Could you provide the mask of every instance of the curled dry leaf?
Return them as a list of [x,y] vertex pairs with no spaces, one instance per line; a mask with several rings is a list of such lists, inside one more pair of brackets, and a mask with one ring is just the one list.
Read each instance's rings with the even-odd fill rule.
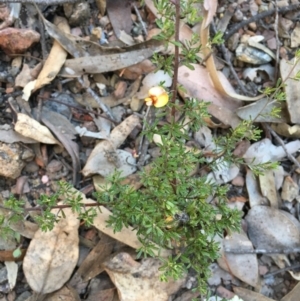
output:
[[[46,61],[43,68],[34,84],[33,91],[35,91],[48,84],[52,82],[52,81],[56,76],[59,72],[65,61],[67,56],[66,50],[54,39],[53,45]],[[54,20],[54,24],[62,31],[68,33],[70,32],[70,28],[66,19],[61,17],[56,16]]]
[[[209,40],[209,23],[211,19],[211,11],[210,6],[208,7],[204,7],[204,16],[201,27],[200,34],[201,43],[203,47],[201,49],[205,58],[207,58],[206,62],[206,66],[209,73],[211,79],[217,91],[223,96],[225,96],[242,101],[255,101],[263,97],[263,95],[256,97],[249,97],[237,94],[238,93],[233,92],[224,85],[223,80],[220,76],[220,72],[217,71],[212,53],[211,44]],[[209,10],[206,9],[209,8]]]
[[248,233],[249,237],[255,248],[271,250],[273,249],[275,250],[289,248],[300,247],[300,225],[298,221],[290,214],[284,211],[269,207],[265,206],[254,206],[250,210],[245,218],[248,226]]
[[[106,176],[110,174],[115,170],[118,170],[118,168],[122,168],[121,171],[126,166],[132,170],[132,166],[125,161],[127,156],[131,161],[133,158],[130,154],[126,155],[124,151],[120,151],[116,152],[116,149],[124,142],[126,138],[131,132],[139,123],[139,119],[136,115],[132,115],[127,118],[111,132],[109,140],[102,141],[96,145],[89,157],[86,164],[83,169],[82,172],[84,176],[88,176],[94,174],[98,174]],[[103,164],[105,164],[105,169],[103,165]]]
[[[230,125],[234,128],[240,123],[240,120],[235,113],[235,110],[241,106],[241,103],[234,100],[219,93],[212,84],[207,71],[205,68],[199,65],[193,65],[194,69],[195,70],[191,70],[185,66],[181,66],[178,71],[178,83],[184,86],[187,92],[184,96],[194,97],[200,100],[204,100],[212,103],[208,107],[208,112],[212,115],[217,118],[225,124]],[[224,81],[229,88],[227,89],[233,90],[230,84],[222,73],[220,77],[224,78]],[[179,93],[182,93],[180,89]]]
[[[218,260],[219,265],[225,270],[230,272],[236,277],[246,283],[254,287],[258,284],[259,277],[258,270],[258,263],[256,254],[239,254],[223,253],[222,256]],[[238,250],[253,251],[253,246],[251,242],[247,237],[245,233],[232,233],[232,235],[226,237],[223,241],[223,247],[226,249]]]
[[60,144],[54,137],[48,129],[35,120],[26,115],[22,113],[18,113],[17,117],[17,121],[15,125],[15,131],[22,135],[26,137],[28,137],[42,143],[49,144]]
[[120,253],[104,263],[104,266],[106,271],[117,288],[120,300],[125,301],[140,301],[143,295],[143,300],[154,301],[167,301],[170,295],[175,293],[183,284],[185,280],[184,278],[176,281],[171,279],[167,282],[162,282],[159,278],[161,273],[159,270],[161,263],[158,259],[150,258],[143,259],[140,263],[136,261],[127,253]]
[[[69,209],[64,209],[64,211],[66,218],[62,217],[54,226],[53,230],[45,232],[39,229],[35,234],[29,246],[23,262],[23,269],[28,283],[35,292],[42,294],[50,293],[59,289],[66,283],[72,274],[78,260],[79,252],[79,246],[78,229],[80,222],[76,215]],[[51,212],[57,214],[57,208]]]

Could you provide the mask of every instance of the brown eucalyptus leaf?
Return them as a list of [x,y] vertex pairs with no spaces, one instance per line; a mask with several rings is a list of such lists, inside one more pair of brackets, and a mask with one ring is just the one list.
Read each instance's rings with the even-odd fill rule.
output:
[[44,301],[79,301],[81,300],[76,290],[70,286],[68,285],[46,296],[43,300]]
[[[78,229],[80,222],[77,215],[76,215],[69,209],[64,209],[65,218],[63,217],[56,223],[54,224],[54,228],[50,231],[45,232],[39,229],[35,234],[29,246],[23,262],[23,269],[28,283],[35,292],[42,294],[50,293],[59,289],[66,283],[72,274],[78,260],[79,252],[79,246]],[[57,208],[51,212],[57,214]]]
[[[56,41],[54,41],[50,52],[44,64],[43,68],[38,77],[35,83],[33,92],[48,84],[52,82],[52,81],[56,76],[58,74],[66,59],[68,54],[64,48]],[[66,19],[61,17],[56,16],[54,20],[54,24],[61,30],[66,33],[70,33],[70,28]]]
[[283,58],[280,62],[280,70],[282,79],[285,84],[284,87],[286,95],[287,108],[289,112],[290,116],[291,122],[296,124],[300,124],[300,92],[299,81],[292,79],[300,72],[300,63],[294,60],[288,61]]
[[42,125],[38,122],[27,115],[22,113],[18,113],[17,117],[17,121],[15,125],[15,131],[24,136],[46,144],[60,144],[54,137],[51,133],[48,128]]
[[136,115],[132,115],[127,118],[111,132],[109,140],[102,141],[96,145],[89,157],[86,164],[83,169],[82,172],[84,176],[88,176],[94,174],[98,174],[107,176],[112,173],[115,169],[120,168],[123,172],[129,174],[125,171],[132,171],[134,167],[127,163],[125,156],[132,160],[132,158],[129,153],[121,155],[120,149],[116,154],[116,149],[124,142],[127,137],[131,132],[139,123],[139,119]]
[[185,277],[176,281],[170,278],[167,282],[161,282],[160,277],[161,273],[159,269],[162,263],[159,259],[149,258],[144,259],[140,262],[135,261],[128,253],[121,252],[103,264],[106,271],[117,288],[120,300],[125,301],[140,301],[142,294],[143,300],[152,301],[167,301],[171,295],[178,291],[185,281]]
[[263,196],[267,198],[270,202],[270,206],[274,208],[279,208],[279,200],[276,187],[275,179],[275,175],[273,171],[274,170],[266,170],[263,175],[259,175],[260,188]]
[[264,249],[279,249],[299,247],[300,245],[300,226],[298,221],[290,214],[281,210],[265,206],[253,206],[248,213],[245,218],[248,225],[248,233],[249,237],[255,248]]
[[297,301],[299,300],[300,290],[300,282],[298,282],[298,284],[286,295],[280,300],[282,301]]
[[81,264],[79,268],[76,272],[72,278],[71,283],[73,287],[79,283],[88,281],[95,277],[99,274],[104,271],[102,264],[113,251],[114,244],[114,240],[105,234],[101,233],[101,239],[97,244],[90,252]]
[[156,50],[155,46],[154,48],[141,49],[120,53],[108,54],[89,57],[80,57],[72,59],[67,60],[61,72],[60,76],[79,76],[83,74],[91,74],[102,73],[122,69],[136,64],[152,56]]
[[115,35],[119,38],[121,34],[121,31],[125,31],[125,33],[130,34],[132,27],[133,22],[131,18],[131,4],[129,0],[107,0],[106,3],[106,7],[108,16],[112,25]]

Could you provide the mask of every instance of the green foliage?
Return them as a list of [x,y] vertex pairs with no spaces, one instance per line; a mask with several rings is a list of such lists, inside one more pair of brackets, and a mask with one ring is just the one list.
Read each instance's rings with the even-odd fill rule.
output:
[[[191,267],[197,272],[199,288],[203,291],[209,272],[208,267],[210,263],[218,257],[218,244],[214,238],[218,235],[222,236],[224,231],[239,231],[240,213],[230,209],[226,206],[226,197],[227,187],[208,182],[206,177],[193,176],[193,172],[198,164],[211,166],[209,159],[205,157],[204,153],[194,149],[186,148],[184,141],[188,139],[190,131],[197,131],[204,123],[204,118],[208,116],[207,103],[189,99],[182,105],[170,103],[169,108],[175,107],[177,111],[183,115],[183,123],[174,120],[161,126],[157,125],[160,120],[165,117],[169,110],[160,110],[158,117],[152,125],[146,125],[145,134],[150,140],[156,134],[160,135],[162,142],[159,146],[161,155],[152,162],[150,171],[145,171],[141,173],[143,188],[137,191],[121,183],[116,174],[110,180],[111,185],[102,188],[102,192],[95,195],[99,203],[106,203],[113,213],[107,223],[116,231],[120,231],[122,227],[133,226],[137,229],[137,234],[143,246],[138,252],[139,257],[154,253],[155,247],[154,243],[160,247],[172,249],[174,256],[163,260],[162,272],[163,270],[162,280],[172,277],[177,279]],[[222,159],[228,162],[235,162],[232,152],[237,142],[246,138],[255,140],[259,138],[259,131],[248,122],[242,122],[237,128],[218,141],[218,146],[222,151]],[[186,129],[189,124],[189,130]]]
[[[108,185],[95,195],[98,202],[107,206],[113,212],[107,224],[117,231],[121,231],[123,227],[133,226],[143,246],[137,251],[139,257],[152,256],[162,248],[171,249],[174,255],[167,258],[162,258],[161,280],[165,281],[170,277],[177,279],[190,269],[197,271],[198,287],[203,292],[206,286],[206,280],[209,275],[209,264],[218,257],[219,246],[215,238],[225,232],[238,231],[240,224],[240,215],[238,211],[229,209],[226,203],[227,186],[210,182],[206,177],[194,174],[198,167],[216,170],[223,164],[244,164],[243,160],[232,155],[237,143],[244,139],[256,141],[260,138],[260,130],[253,126],[253,121],[243,121],[234,129],[215,139],[216,148],[211,159],[198,149],[187,148],[185,144],[190,138],[191,134],[197,131],[205,124],[205,120],[209,115],[207,109],[209,103],[195,99],[186,99],[184,103],[169,103],[167,108],[157,109],[155,122],[145,125],[144,135],[152,142],[154,133],[161,137],[160,156],[151,163],[151,170],[141,172],[142,188],[138,191],[127,185],[123,185],[117,173],[110,177]],[[36,202],[40,209],[40,215],[35,215],[34,219],[43,231],[52,230],[56,222],[65,215],[64,208],[69,206],[87,226],[92,225],[98,209],[84,205],[80,196],[72,191],[70,184],[61,182],[57,192],[51,196],[42,196]],[[175,7],[171,0],[155,0],[155,5],[160,15],[156,23],[162,32],[155,38],[166,42],[166,46],[172,44],[180,47],[180,63],[189,67],[200,61],[198,54],[201,50],[199,36],[195,34],[188,43],[174,42],[175,22]],[[9,214],[0,215],[1,236],[17,235],[11,229],[10,224],[22,220],[27,212],[24,208],[24,202],[11,197],[3,203]],[[181,9],[181,18],[192,24],[199,22],[198,10],[193,6],[198,0],[180,1]],[[164,70],[172,76],[174,59],[173,55],[154,54],[153,61],[159,70]],[[267,88],[263,93],[273,101],[283,101],[286,95],[282,92],[283,82],[278,82],[275,88]],[[260,165],[248,165],[256,175],[261,174],[267,170],[276,168],[277,164],[268,162]],[[62,204],[57,213],[53,213],[52,208],[56,207],[60,194],[65,196]],[[210,44],[219,44],[223,42],[221,33],[217,33]],[[175,110],[180,117],[179,121],[173,117],[168,123],[166,115]],[[280,112],[276,107],[270,114],[278,116]]]

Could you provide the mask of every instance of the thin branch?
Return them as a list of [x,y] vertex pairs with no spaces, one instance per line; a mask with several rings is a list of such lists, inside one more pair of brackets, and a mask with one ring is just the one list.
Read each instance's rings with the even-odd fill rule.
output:
[[[27,208],[23,208],[24,212],[37,211],[42,211],[46,209],[41,206],[35,206],[37,207]],[[96,202],[98,203],[90,203],[82,204],[82,207],[98,207],[102,205],[103,206],[107,205],[107,203],[100,203]],[[61,209],[72,208],[72,206],[70,205],[58,205],[50,207],[51,211],[53,209]],[[0,205],[0,207],[1,209],[17,213],[20,213],[15,210],[10,208],[8,208],[2,205]]]
[[[276,8],[270,10],[268,10],[254,16],[250,18],[235,25],[225,34],[224,39],[227,40],[236,32],[241,28],[253,22],[255,22],[261,19],[274,14],[276,12]],[[279,8],[278,9],[278,13],[282,14],[290,11],[299,10],[300,8],[300,4],[296,4],[287,6]]]
[[100,97],[89,87],[85,87],[84,80],[81,78],[77,78],[78,82],[82,85],[82,87],[86,89],[86,90],[95,100],[104,113],[112,120],[115,122],[116,122],[116,120],[114,116],[113,116],[111,111],[109,107],[101,101]]
[[31,3],[47,5],[54,5],[66,3],[75,3],[79,1],[80,0],[0,0],[0,3]]
[[293,162],[297,167],[299,170],[300,168],[300,164],[293,155],[290,154],[286,148],[284,143],[280,137],[278,135],[271,127],[267,125],[268,130],[269,130],[272,135],[283,148],[289,160]]
[[277,249],[254,249],[250,250],[238,249],[234,249],[224,248],[224,252],[226,253],[237,254],[285,254],[300,253],[300,247],[294,247],[296,248]]
[[[178,71],[179,65],[179,48],[178,43],[180,43],[179,39],[180,23],[180,0],[171,0],[171,1],[175,6],[175,12],[176,10],[175,17],[175,35],[174,39],[175,43],[174,64],[173,82],[172,89],[172,100],[170,100],[174,103],[176,102],[177,94]],[[172,108],[172,113],[171,113],[174,118],[175,114],[175,107]]]

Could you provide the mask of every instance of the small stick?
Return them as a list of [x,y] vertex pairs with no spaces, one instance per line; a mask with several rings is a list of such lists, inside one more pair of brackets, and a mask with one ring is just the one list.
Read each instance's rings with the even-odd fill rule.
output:
[[274,28],[276,41],[276,53],[275,66],[275,70],[274,81],[276,84],[277,80],[279,71],[279,49],[280,43],[278,31],[279,26],[279,22],[278,5],[277,0],[275,0],[275,7],[276,11],[275,16]]
[[135,3],[132,3],[132,5],[136,13],[138,19],[142,27],[143,32],[145,37],[149,36],[148,35],[148,33],[144,22],[143,21],[139,11]]
[[[235,25],[225,34],[224,39],[227,40],[236,32],[241,28],[250,23],[255,22],[261,19],[274,14],[276,10],[275,7],[274,9],[268,10],[254,16]],[[286,6],[284,7],[278,8],[278,13],[282,13],[281,14],[291,11],[298,10],[300,9],[300,4],[295,4],[293,5]]]
[[[172,88],[173,92],[172,94],[172,98],[171,102],[175,104],[177,96],[177,86],[178,78],[179,58],[179,48],[178,43],[180,42],[179,38],[180,24],[180,0],[170,0],[175,6],[175,12],[176,10],[175,17],[175,38],[174,36],[175,44],[174,63],[173,83]],[[175,108],[173,105],[171,113],[174,118],[175,118]]]
[[264,275],[263,278],[266,278],[277,275],[278,274],[286,271],[290,271],[291,270],[300,268],[300,264],[296,264],[296,265],[289,266],[281,269],[275,270],[277,271],[271,272],[269,273]]
[[284,143],[280,137],[278,135],[271,127],[267,125],[268,130],[269,130],[272,135],[283,148],[289,160],[293,162],[296,166],[296,167],[300,169],[300,164],[293,155],[290,154],[287,150]]
[[67,3],[75,3],[79,1],[80,0],[0,0],[0,3],[16,3],[18,2],[23,4],[24,3],[31,3],[47,5],[53,5]]
[[103,103],[98,95],[89,87],[85,87],[85,86],[84,82],[82,78],[77,78],[78,82],[82,85],[82,87],[86,89],[86,90],[96,101],[105,114],[111,119],[115,122],[117,122],[116,121],[109,107]]
[[225,248],[223,249],[225,253],[238,254],[285,254],[300,253],[300,247],[294,247],[296,248],[277,249],[269,249],[271,250],[265,249],[255,249],[249,250],[239,249],[235,249]]

